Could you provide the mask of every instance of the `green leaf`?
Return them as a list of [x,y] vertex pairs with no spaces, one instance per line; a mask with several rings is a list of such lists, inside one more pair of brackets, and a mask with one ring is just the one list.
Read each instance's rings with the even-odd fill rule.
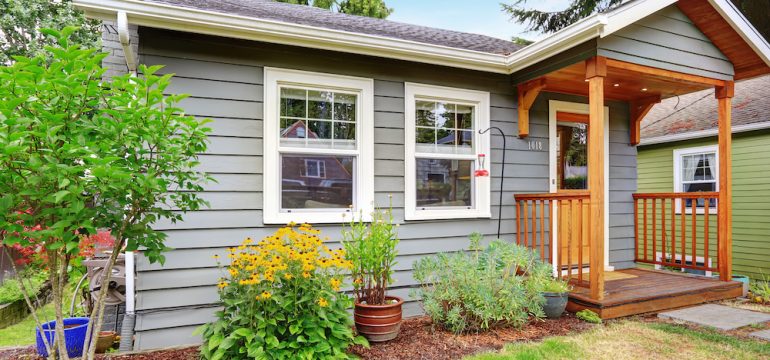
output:
[[224,338],[222,334],[218,333],[217,333],[208,339],[208,349],[211,351],[219,346],[223,339]]
[[70,193],[70,191],[66,190],[62,190],[57,192],[54,194],[54,202],[57,204],[61,202],[65,196],[69,195]]

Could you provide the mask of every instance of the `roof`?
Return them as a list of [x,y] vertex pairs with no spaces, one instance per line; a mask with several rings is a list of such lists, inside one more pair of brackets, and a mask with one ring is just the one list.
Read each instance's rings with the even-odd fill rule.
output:
[[368,17],[344,14],[309,6],[291,4],[268,0],[145,0],[149,2],[166,4],[195,9],[228,14],[233,14],[260,19],[272,20],[364,34],[368,34],[425,43],[489,53],[506,55],[514,52],[524,47],[510,41],[482,35],[434,28]]
[[[304,6],[272,2],[268,0],[73,0],[74,5],[85,12],[88,17],[114,21],[122,13],[131,24],[172,30],[337,51],[497,73],[510,74],[590,40],[608,36],[666,7],[684,0],[632,0],[606,13],[591,15],[526,47],[521,47],[508,41],[491,37],[342,14]],[[713,6],[708,15],[724,18],[728,24],[765,64],[770,65],[770,46],[728,0],[707,0]]]
[[[654,106],[641,123],[641,144],[663,143],[716,135],[718,127],[718,110],[713,88],[677,97],[669,98]],[[770,74],[752,79],[742,81],[735,83],[735,93],[732,103],[732,127],[734,132],[752,130],[762,128],[770,128]]]

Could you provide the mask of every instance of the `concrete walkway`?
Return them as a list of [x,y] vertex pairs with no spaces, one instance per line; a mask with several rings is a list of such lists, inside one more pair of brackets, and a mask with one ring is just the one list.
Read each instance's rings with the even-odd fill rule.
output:
[[707,326],[722,330],[731,330],[750,325],[762,323],[770,321],[770,314],[735,308],[729,306],[713,304],[706,304],[689,308],[659,313],[658,317],[664,319],[668,319],[680,322],[686,322],[693,323],[698,325]]

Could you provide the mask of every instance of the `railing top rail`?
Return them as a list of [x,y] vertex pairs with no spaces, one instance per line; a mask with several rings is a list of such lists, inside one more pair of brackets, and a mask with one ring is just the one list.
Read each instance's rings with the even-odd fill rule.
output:
[[691,192],[689,193],[639,193],[633,194],[633,199],[703,199],[707,198],[711,199],[715,199],[719,197],[719,192]]
[[580,191],[574,191],[576,192],[554,193],[526,194],[515,194],[513,198],[517,201],[538,200],[575,199],[587,199],[590,197],[588,192]]

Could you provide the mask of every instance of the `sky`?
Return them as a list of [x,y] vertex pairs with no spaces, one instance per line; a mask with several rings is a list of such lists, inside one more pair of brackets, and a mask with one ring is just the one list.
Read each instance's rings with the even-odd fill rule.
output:
[[[386,0],[386,4],[395,10],[388,18],[390,20],[432,27],[467,32],[482,34],[508,40],[515,36],[521,37],[532,40],[538,40],[543,34],[532,32],[527,32],[524,25],[509,21],[509,16],[501,10],[500,2],[511,3],[515,0]],[[561,10],[567,6],[570,0],[528,0],[526,6],[548,11]]]

